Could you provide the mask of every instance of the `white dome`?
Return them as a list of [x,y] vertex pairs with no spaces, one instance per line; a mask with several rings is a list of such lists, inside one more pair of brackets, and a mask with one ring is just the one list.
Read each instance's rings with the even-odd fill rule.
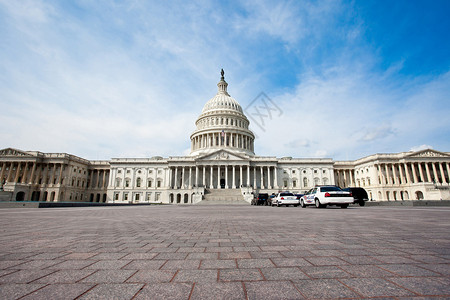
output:
[[219,110],[234,110],[240,113],[243,113],[240,105],[235,99],[230,96],[226,94],[218,93],[218,94],[209,100],[204,106],[202,112],[202,114],[208,112],[208,111]]

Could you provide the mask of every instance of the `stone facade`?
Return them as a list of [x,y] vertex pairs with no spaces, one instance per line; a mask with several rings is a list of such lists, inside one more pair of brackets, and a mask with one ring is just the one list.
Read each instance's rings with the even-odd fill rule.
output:
[[366,188],[371,199],[384,201],[449,199],[450,154],[429,149],[423,151],[392,154],[376,154],[353,161],[334,161],[328,157],[311,159],[286,157],[281,158],[255,155],[254,144],[254,135],[249,128],[250,123],[238,102],[228,94],[226,82],[222,72],[217,94],[206,103],[196,123],[196,128],[190,137],[191,143],[191,152],[189,156],[138,158],[113,158],[109,161],[91,161],[63,153],[44,153],[32,151],[23,151],[11,148],[0,150],[0,176],[3,192],[1,199],[7,199],[6,191],[10,193],[10,199],[18,201],[65,201],[135,203],[172,203],[195,204],[216,194],[222,197],[227,189],[230,195],[240,195],[241,199],[250,202],[254,195],[261,192],[275,193],[281,190],[289,190],[295,193],[303,193],[316,185],[335,184],[342,187],[359,186]]

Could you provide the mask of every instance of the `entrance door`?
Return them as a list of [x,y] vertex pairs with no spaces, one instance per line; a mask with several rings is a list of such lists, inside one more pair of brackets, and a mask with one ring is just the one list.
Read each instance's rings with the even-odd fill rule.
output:
[[23,192],[18,192],[16,195],[16,201],[24,201],[25,197],[25,193]]
[[221,179],[220,182],[220,186],[223,190],[225,187],[225,179]]

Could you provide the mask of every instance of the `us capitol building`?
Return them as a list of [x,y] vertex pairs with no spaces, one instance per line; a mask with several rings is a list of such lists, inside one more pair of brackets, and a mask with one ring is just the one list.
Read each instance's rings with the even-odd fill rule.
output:
[[258,192],[275,193],[281,190],[303,193],[316,185],[335,184],[341,187],[362,187],[366,189],[370,199],[381,201],[424,200],[450,200],[450,153],[429,149],[416,152],[406,152],[391,154],[375,154],[353,161],[334,161],[329,158],[303,158],[260,156],[255,155],[254,144],[255,136],[249,128],[249,122],[240,105],[227,91],[227,83],[222,72],[217,94],[206,103],[196,122],[196,128],[191,135],[191,152],[189,156],[138,158],[113,158],[109,161],[92,161],[64,153],[44,153],[36,151],[24,151],[12,148],[0,150],[0,201],[47,201],[80,202],[149,203],[168,203],[195,204],[201,201],[250,201]]

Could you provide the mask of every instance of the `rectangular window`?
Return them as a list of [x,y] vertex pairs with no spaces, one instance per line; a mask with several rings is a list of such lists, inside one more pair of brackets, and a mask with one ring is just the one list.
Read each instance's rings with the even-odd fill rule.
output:
[[148,187],[152,187],[152,182],[150,179],[148,182]]
[[151,201],[151,193],[147,193],[147,201]]
[[115,193],[114,196],[114,200],[117,201],[119,200],[119,193]]
[[161,186],[161,182],[159,179],[157,182],[157,187],[160,188]]
[[294,180],[293,182],[293,186],[295,189],[296,185],[296,180]]
[[159,201],[160,199],[160,197],[161,193],[156,193],[155,197],[156,195],[156,197],[155,201]]
[[128,193],[124,193],[124,200],[127,201],[128,199]]

